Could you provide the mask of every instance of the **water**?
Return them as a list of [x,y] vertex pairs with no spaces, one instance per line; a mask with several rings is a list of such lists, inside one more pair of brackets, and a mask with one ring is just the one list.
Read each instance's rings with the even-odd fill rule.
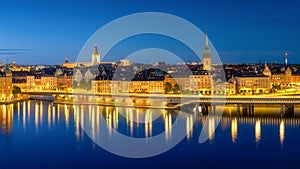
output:
[[[215,132],[208,127],[208,140],[202,144],[198,142],[200,131],[206,119],[210,126],[216,126],[219,119],[185,114],[183,119],[187,122],[185,130],[189,133],[182,141],[171,150],[157,156],[141,159],[135,159],[122,157],[109,153],[94,143],[90,137],[85,133],[80,124],[90,121],[92,132],[88,134],[92,137],[101,130],[99,123],[100,116],[107,120],[106,127],[112,127],[122,134],[132,137],[141,138],[155,136],[165,131],[164,135],[166,140],[174,139],[174,130],[170,124],[174,123],[179,112],[156,109],[152,111],[141,109],[119,108],[95,106],[78,106],[59,104],[54,104],[44,101],[28,101],[9,105],[0,105],[0,168],[125,168],[222,168],[299,168],[300,119],[295,118],[237,117],[223,117]],[[116,130],[108,130],[111,138],[115,135]],[[153,123],[142,123],[142,119],[150,119]],[[82,108],[84,109],[84,114],[77,112]],[[192,126],[193,120],[197,122]],[[151,118],[147,115],[150,111]]]

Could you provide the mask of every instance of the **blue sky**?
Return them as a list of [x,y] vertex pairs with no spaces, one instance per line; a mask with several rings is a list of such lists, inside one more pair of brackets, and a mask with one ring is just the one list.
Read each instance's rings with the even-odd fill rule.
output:
[[[11,1],[0,1],[0,61],[4,61],[7,57],[9,62],[16,61],[17,63],[34,64],[58,64],[63,62],[66,56],[75,61],[82,47],[87,40],[93,33],[106,24],[113,20],[126,15],[141,12],[163,12],[179,16],[191,22],[202,30],[208,25],[210,39],[219,53],[223,63],[242,63],[240,62],[257,63],[261,57],[263,62],[284,62],[284,51],[289,51],[290,63],[300,63],[300,32],[300,14],[299,9],[300,3],[296,1],[271,1],[267,0],[261,1],[257,0],[247,1],[236,0],[218,1],[209,0],[205,1],[197,0],[193,1],[159,0],[141,0],[137,1],[133,0],[107,1],[80,1],[74,0],[70,1],[56,0],[48,1],[44,0],[38,1]],[[134,50],[135,44],[142,42],[138,40],[128,43],[125,48],[117,48],[125,51],[120,50],[115,53],[117,59],[130,48]],[[153,47],[153,40],[146,41],[143,36],[142,38],[147,47]],[[194,60],[187,53],[186,60]],[[166,48],[172,50],[170,46],[166,42]]]

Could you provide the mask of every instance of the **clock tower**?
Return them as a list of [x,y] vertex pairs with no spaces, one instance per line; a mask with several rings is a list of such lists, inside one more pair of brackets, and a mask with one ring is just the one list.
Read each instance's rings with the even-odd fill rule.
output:
[[100,54],[96,45],[94,48],[94,51],[92,55],[92,65],[96,65],[100,64]]

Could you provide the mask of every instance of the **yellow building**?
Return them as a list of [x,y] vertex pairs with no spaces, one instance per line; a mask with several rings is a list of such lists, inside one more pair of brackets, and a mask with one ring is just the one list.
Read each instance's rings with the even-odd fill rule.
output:
[[62,74],[64,75],[57,76],[57,90],[60,91],[70,92],[72,89],[73,76],[68,76],[67,73]]
[[149,87],[148,92],[151,93],[164,93],[164,82],[162,81],[149,81]]
[[54,76],[42,76],[41,79],[41,89],[44,90],[56,90],[57,86],[57,78]]
[[32,76],[28,76],[26,77],[27,81],[27,90],[31,91],[36,90],[34,91],[41,90],[56,90],[57,86],[57,78],[54,76],[44,76],[40,78],[38,77]]
[[27,83],[27,90],[32,91],[30,90],[35,90],[35,86],[36,88],[35,83],[35,76],[28,76],[26,77]]
[[129,92],[132,93],[164,93],[164,81],[133,81],[129,82]]
[[270,84],[269,77],[267,76],[246,76],[242,77],[237,77],[237,89],[240,94],[258,94],[269,93],[270,91]]
[[12,72],[8,69],[7,68],[5,69],[1,72],[0,73],[0,100],[5,101],[11,100],[13,95],[12,94]]
[[129,83],[129,92],[132,93],[148,93],[149,85],[149,81],[132,81],[130,82]]
[[202,72],[194,72],[192,76],[191,74],[189,77],[190,79],[190,86],[192,86],[192,91],[196,94],[201,94],[206,95],[211,94],[213,86],[213,82],[212,77],[208,72],[204,71]]
[[226,90],[226,94],[229,95],[233,95],[237,94],[237,84],[235,83],[229,82],[225,82]]
[[112,81],[110,80],[92,80],[92,91],[96,94],[110,94],[112,91]]
[[291,79],[291,83],[294,84],[300,84],[300,74],[295,74],[293,75],[292,75]]
[[290,68],[284,69],[286,68],[282,68],[285,70],[280,70],[274,71],[276,70],[270,70],[270,68],[266,65],[264,70],[263,73],[264,75],[269,77],[270,81],[270,85],[287,85],[291,84],[292,80],[292,72]]
[[130,82],[126,81],[122,81],[102,80],[93,80],[92,83],[92,89],[94,93],[99,94],[104,93],[102,94],[118,93],[129,93],[127,92],[134,93],[163,93],[164,89],[164,86],[163,81],[132,81]]

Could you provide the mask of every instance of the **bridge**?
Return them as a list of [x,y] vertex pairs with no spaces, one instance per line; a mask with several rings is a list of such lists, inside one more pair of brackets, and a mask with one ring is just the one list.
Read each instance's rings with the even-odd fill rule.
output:
[[[78,92],[78,93],[63,92],[49,91],[42,91],[38,92],[21,92],[24,94],[30,95],[34,100],[34,96],[70,96],[77,99],[77,102],[72,102],[74,101],[66,102],[72,104],[76,103],[83,104],[94,104],[112,106],[118,106],[148,108],[156,108],[177,109],[181,107],[189,108],[189,111],[197,110],[201,110],[203,114],[215,113],[218,106],[224,106],[225,104],[229,104],[236,105],[238,114],[249,115],[254,115],[255,111],[255,105],[263,104],[270,105],[280,105],[280,113],[283,116],[293,116],[294,114],[295,105],[300,104],[300,95],[276,95],[272,94],[268,95],[246,95],[222,96],[213,96],[191,95],[165,94],[143,94],[129,93],[107,94],[99,94]],[[91,96],[95,101],[90,101]]]
[[186,104],[199,102],[200,103],[224,104],[250,104],[248,103],[255,104],[300,104],[300,95],[276,95],[272,94],[268,95],[245,95],[223,96],[219,96],[189,95],[167,94],[143,94],[129,93],[107,94],[97,94],[86,92],[87,93],[82,92],[78,93],[63,92],[49,91],[41,91],[37,92],[22,92],[22,94],[35,95],[55,96],[59,95],[72,96],[86,96],[86,97],[90,96],[106,98],[125,98],[127,97],[141,99],[162,99],[168,103],[173,104],[179,104],[183,103]]

